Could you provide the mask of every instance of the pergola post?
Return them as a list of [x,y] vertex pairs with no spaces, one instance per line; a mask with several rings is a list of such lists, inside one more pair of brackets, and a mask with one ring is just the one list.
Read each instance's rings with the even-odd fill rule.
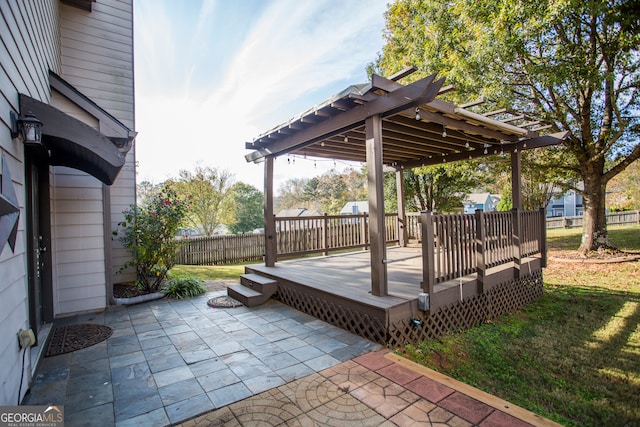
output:
[[402,247],[406,247],[408,243],[408,232],[406,226],[406,215],[404,199],[404,191],[403,170],[404,169],[400,168],[396,170],[396,175],[397,203],[398,207],[397,209],[399,228],[398,238],[399,240],[399,245]]
[[378,115],[374,115],[367,118],[365,122],[366,134],[366,151],[368,186],[369,218],[369,225],[371,268],[371,293],[375,296],[384,296],[388,295],[386,256],[385,218],[383,184],[382,137],[382,118]]
[[522,230],[521,221],[522,199],[521,172],[521,154],[519,150],[510,153],[511,164],[512,184],[512,241],[514,261],[514,277],[518,279],[521,275],[521,246]]
[[521,155],[519,150],[510,153],[511,165],[512,191],[512,208],[518,210],[522,209],[522,200],[521,171]]
[[265,229],[265,254],[264,259],[266,267],[271,267],[275,266],[276,256],[276,231],[273,200],[274,157],[269,156],[265,158],[264,175],[264,207]]

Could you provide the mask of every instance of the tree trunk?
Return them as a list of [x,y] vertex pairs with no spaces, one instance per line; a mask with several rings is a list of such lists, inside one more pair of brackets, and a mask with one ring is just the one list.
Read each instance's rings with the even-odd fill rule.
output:
[[584,203],[583,224],[583,232],[581,245],[578,251],[585,256],[590,251],[596,251],[602,248],[610,248],[607,231],[605,203],[605,195],[606,183],[601,174],[594,173],[589,175],[584,181],[584,190],[583,199]]

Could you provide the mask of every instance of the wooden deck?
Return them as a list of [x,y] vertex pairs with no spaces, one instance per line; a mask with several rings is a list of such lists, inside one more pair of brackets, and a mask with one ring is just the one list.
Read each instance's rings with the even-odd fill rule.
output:
[[[375,341],[387,343],[389,339],[389,332],[393,325],[410,325],[414,319],[428,320],[432,313],[418,311],[418,295],[423,291],[420,286],[423,277],[421,247],[388,247],[387,252],[388,296],[372,296],[371,291],[370,251],[363,251],[327,256],[281,261],[273,267],[262,265],[250,265],[246,271],[278,280],[279,288],[277,298],[298,309]],[[448,305],[471,301],[493,287],[513,280],[513,265],[506,264],[498,268],[491,269],[485,277],[485,283],[491,283],[481,291],[475,274],[436,285],[434,296],[441,295]],[[530,258],[522,265],[527,273],[539,272],[541,278],[541,266],[538,258]],[[479,311],[475,305],[473,311]]]

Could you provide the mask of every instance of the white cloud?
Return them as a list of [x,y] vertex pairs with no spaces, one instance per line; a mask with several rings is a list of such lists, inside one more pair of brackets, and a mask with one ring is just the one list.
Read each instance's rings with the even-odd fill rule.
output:
[[[384,4],[370,1],[326,1],[304,2],[279,0],[268,3],[247,34],[227,35],[243,42],[232,52],[220,53],[232,58],[222,63],[214,58],[184,58],[176,51],[176,57],[187,70],[182,92],[168,89],[149,94],[145,88],[158,88],[158,84],[144,85],[136,99],[138,142],[139,181],[147,179],[157,182],[178,174],[180,169],[192,169],[197,163],[229,170],[235,174],[237,180],[262,188],[263,166],[246,163],[244,143],[351,84],[366,81],[365,67],[381,48]],[[148,17],[170,27],[153,26],[156,31],[143,30],[142,46],[149,51],[142,56],[150,62],[136,65],[138,80],[147,78],[156,79],[178,75],[175,63],[160,67],[164,42],[171,44],[166,37],[179,37],[161,11],[156,10],[151,13],[140,14],[142,21],[136,23],[138,30]],[[332,167],[332,162],[319,162],[316,168],[300,159],[295,166],[280,158],[275,165],[276,183],[292,177],[314,176]],[[216,35],[210,19],[217,13],[223,13],[219,3],[207,3],[202,6],[190,38],[192,43],[225,35]],[[198,79],[187,77],[193,75],[193,67],[218,67],[227,65],[224,70],[216,69],[215,74],[222,77],[197,87]],[[163,3],[152,2],[152,9]],[[183,47],[190,52],[201,50]]]

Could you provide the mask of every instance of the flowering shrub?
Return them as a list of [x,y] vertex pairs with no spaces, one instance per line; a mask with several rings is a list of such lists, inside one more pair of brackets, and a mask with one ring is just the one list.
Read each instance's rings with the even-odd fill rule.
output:
[[136,269],[136,283],[143,290],[149,292],[157,292],[168,272],[175,264],[177,244],[175,236],[187,212],[188,206],[187,202],[178,198],[174,191],[165,185],[159,193],[151,197],[147,205],[143,206],[131,205],[129,209],[124,211],[124,220],[118,224],[118,230],[113,233],[128,250],[133,255],[133,259],[125,264],[120,271],[132,266]]

